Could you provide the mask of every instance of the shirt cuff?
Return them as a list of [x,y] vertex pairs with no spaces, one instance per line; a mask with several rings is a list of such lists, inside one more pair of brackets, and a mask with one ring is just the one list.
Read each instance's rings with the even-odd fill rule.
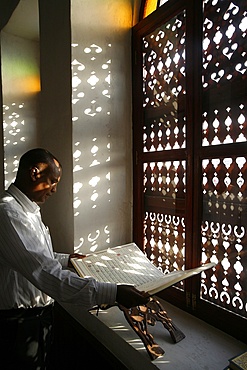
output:
[[54,256],[56,260],[58,260],[63,267],[68,267],[69,257],[70,255],[69,254],[61,253],[54,252]]
[[115,283],[111,283],[97,282],[98,286],[97,293],[97,299],[96,297],[97,303],[98,305],[105,304],[114,305],[116,301],[117,290],[117,286]]

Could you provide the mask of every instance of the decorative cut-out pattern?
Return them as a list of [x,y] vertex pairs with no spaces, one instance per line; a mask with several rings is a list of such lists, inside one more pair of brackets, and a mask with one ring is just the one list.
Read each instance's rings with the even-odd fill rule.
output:
[[185,13],[181,13],[159,28],[150,34],[144,37],[143,42],[143,97],[144,115],[143,140],[144,152],[148,152],[182,148],[185,147],[185,66]]
[[246,33],[247,27],[247,12],[244,2],[208,0],[204,2],[204,19],[203,50],[203,73],[202,77],[203,87],[203,110],[202,145],[204,146],[242,142],[246,142],[247,138],[245,83],[247,67]]
[[[151,212],[146,212],[146,215],[144,223],[144,230],[145,238],[144,236],[145,253],[152,262],[165,273],[168,273],[176,270],[180,270],[184,269],[185,243],[185,226],[183,217],[176,216],[169,214],[163,214]],[[176,286],[183,287],[183,282],[179,282]]]
[[204,110],[203,117],[203,146],[217,145],[222,144],[242,142],[246,142],[247,130],[246,115],[245,104],[241,103],[241,100],[243,103],[243,98],[235,102],[234,106],[229,105],[229,100],[224,101],[224,99],[220,104],[217,100],[214,102],[210,102],[210,109],[209,106],[205,112]]
[[203,262],[209,261],[217,263],[216,268],[211,271],[202,272],[202,298],[217,304],[227,309],[247,317],[247,277],[246,273],[247,259],[246,249],[247,247],[246,227],[247,223],[247,161],[245,157],[238,157],[236,158],[226,158],[222,159],[218,158],[203,161],[203,202],[204,206],[202,232],[202,256]]
[[[202,235],[202,259],[204,263],[208,259],[218,264],[213,271],[203,273],[201,283],[202,289],[201,294],[202,298],[243,316],[247,317],[247,291],[246,274],[247,258],[246,254],[247,244],[246,234],[247,216],[246,190],[247,178],[247,166],[246,157],[234,156],[228,157],[225,150],[220,158],[204,159],[202,163],[203,175],[203,212]],[[246,104],[246,82],[247,58],[246,45],[247,13],[245,1],[232,1],[204,0],[203,58],[203,74],[202,78],[203,92],[202,146],[233,144],[247,141]]]
[[[186,12],[178,14],[156,29],[150,24],[152,32],[143,38],[143,109],[141,117],[142,133],[142,153],[144,180],[144,249],[149,258],[165,272],[184,268],[185,251],[185,224],[189,225],[186,240],[201,238],[201,245],[186,245],[194,260],[194,250],[201,247],[203,263],[210,261],[218,263],[215,268],[201,274],[201,299],[244,317],[247,317],[247,285],[246,281],[247,259],[247,240],[246,236],[247,214],[247,158],[245,146],[247,139],[246,98],[247,52],[246,46],[247,18],[246,0],[203,0],[202,44],[198,45],[198,34],[192,35],[190,29],[186,30]],[[186,92],[186,52],[190,56],[191,42],[186,43],[187,35],[192,37],[193,47],[202,58],[195,67],[192,78],[187,85],[188,92],[193,82],[194,100]],[[190,220],[186,216],[186,194],[189,194],[187,202],[195,211]],[[191,128],[199,135],[188,137]],[[200,195],[202,175],[202,208]],[[197,217],[201,214],[203,208],[202,221]],[[198,168],[202,163],[202,174]],[[191,111],[185,111],[191,105]],[[157,15],[161,14],[157,8]],[[188,175],[186,179],[186,165]]]
[[[153,263],[165,273],[176,270],[180,270],[184,268],[185,244],[184,204],[185,198],[185,161],[166,161],[168,162],[148,163],[144,164],[145,209],[146,213],[144,224],[144,251]],[[161,212],[159,214],[156,210],[158,205]],[[182,287],[182,282],[177,285]]]
[[[186,93],[185,88],[185,12],[182,12],[143,38],[143,103],[144,113],[143,136],[143,152],[155,152],[167,150],[185,148],[186,132],[185,97]],[[184,209],[185,193],[185,161],[174,160],[163,162],[149,162],[144,164],[145,211],[144,230],[144,251],[154,264],[165,272],[184,269],[185,241]],[[177,284],[181,289],[184,283]]]
[[180,161],[176,161],[158,162],[144,163],[144,177],[145,195],[157,195],[174,201],[175,203],[178,198],[185,199],[185,161]]
[[179,328],[175,326],[171,319],[167,314],[162,305],[156,297],[152,297],[146,305],[134,307],[129,309],[119,305],[120,310],[122,310],[127,321],[143,342],[148,353],[151,359],[154,360],[159,357],[163,355],[165,352],[154,340],[153,334],[149,333],[148,326],[154,326],[156,322],[160,322],[169,332],[174,343],[178,343],[185,338],[184,334]]

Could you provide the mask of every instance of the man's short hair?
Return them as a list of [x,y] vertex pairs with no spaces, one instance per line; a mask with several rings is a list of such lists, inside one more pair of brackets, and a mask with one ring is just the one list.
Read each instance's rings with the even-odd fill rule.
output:
[[19,169],[24,170],[28,170],[40,163],[46,163],[50,165],[54,165],[54,159],[58,162],[60,167],[62,167],[59,161],[58,160],[52,153],[45,149],[41,148],[35,148],[28,151],[21,156],[19,163]]

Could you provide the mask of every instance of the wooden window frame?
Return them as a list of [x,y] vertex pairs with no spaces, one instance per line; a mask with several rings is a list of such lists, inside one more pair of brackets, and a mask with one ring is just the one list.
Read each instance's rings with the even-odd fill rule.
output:
[[[187,217],[186,228],[186,245],[192,246],[186,251],[185,262],[185,267],[190,268],[198,266],[201,260],[201,232],[200,234],[202,215],[202,197],[201,190],[202,168],[201,161],[205,158],[216,158],[228,155],[242,156],[247,154],[247,147],[246,142],[234,144],[217,145],[208,147],[201,146],[202,100],[201,78],[202,74],[202,24],[203,20],[202,5],[202,0],[189,1],[179,0],[177,1],[170,1],[139,22],[133,29],[132,37],[133,65],[133,166],[133,239],[142,250],[143,248],[143,224],[144,216],[142,168],[144,161],[151,157],[150,153],[143,154],[142,145],[142,126],[143,118],[141,85],[142,87],[142,58],[141,41],[143,36],[151,32],[172,17],[185,9],[187,22],[186,36],[187,52],[186,58],[188,62],[186,67],[187,83],[186,87],[187,101],[186,105],[187,121],[192,123],[187,126],[186,136],[193,139],[187,141],[186,149],[187,173],[186,181],[189,185],[186,193],[186,213]],[[160,296],[165,299],[242,341],[247,341],[247,334],[243,328],[246,323],[246,319],[199,299],[201,283],[199,276],[185,282],[185,290],[182,294],[173,288],[163,291]],[[160,160],[160,152],[153,152],[152,161]],[[165,160],[170,159],[167,151]]]

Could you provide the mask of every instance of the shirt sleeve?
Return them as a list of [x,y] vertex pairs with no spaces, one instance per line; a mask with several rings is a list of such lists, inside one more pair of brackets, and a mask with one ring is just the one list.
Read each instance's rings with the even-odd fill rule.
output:
[[64,264],[67,257],[62,254],[59,255],[55,254],[58,259],[54,258],[45,244],[45,236],[38,232],[31,218],[25,217],[14,210],[13,212],[0,209],[1,222],[0,245],[0,262],[8,265],[10,269],[14,270],[23,276],[33,284],[38,289],[58,301],[68,303],[72,303],[88,309],[101,304],[114,304],[116,300],[117,284],[99,282],[92,278],[81,278],[75,273],[69,270],[64,270],[59,260]]

